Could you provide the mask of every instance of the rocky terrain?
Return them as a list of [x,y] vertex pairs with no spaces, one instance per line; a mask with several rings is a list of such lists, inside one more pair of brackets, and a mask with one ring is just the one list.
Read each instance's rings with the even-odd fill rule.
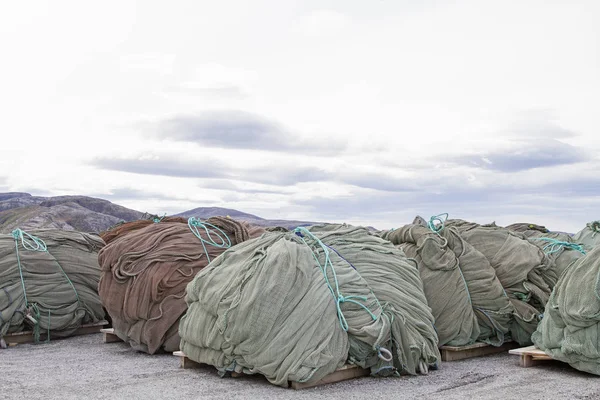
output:
[[[101,232],[120,222],[152,217],[151,214],[129,209],[106,200],[85,196],[60,196],[50,197],[34,196],[28,193],[14,192],[10,193],[0,193],[0,233],[9,233],[16,228],[27,230],[45,228],[72,230],[87,232]],[[310,225],[314,223],[305,221],[270,220],[236,210],[216,207],[200,207],[176,215],[188,217],[194,216],[203,220],[213,216],[228,215],[233,218],[246,221],[261,226],[277,226],[289,228]]]

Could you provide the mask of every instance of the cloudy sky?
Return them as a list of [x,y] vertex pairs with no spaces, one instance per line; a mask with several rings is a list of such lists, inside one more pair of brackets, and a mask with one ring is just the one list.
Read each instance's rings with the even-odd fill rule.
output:
[[387,228],[410,222],[416,213],[426,217],[447,211],[453,217],[503,224],[523,221],[540,223],[557,230],[578,231],[586,222],[600,217],[600,1],[389,0],[117,1],[36,1],[0,4],[0,133],[0,191],[24,191],[39,195],[83,194],[104,198],[141,211],[173,213],[201,206],[226,206],[265,217],[337,221]]

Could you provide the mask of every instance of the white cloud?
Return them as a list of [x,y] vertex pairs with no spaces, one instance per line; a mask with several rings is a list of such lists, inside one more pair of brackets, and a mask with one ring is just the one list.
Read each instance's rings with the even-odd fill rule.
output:
[[[119,188],[173,196],[172,202],[160,197],[123,199],[124,205],[150,211],[179,210],[206,204],[235,207],[267,217],[289,217],[319,220],[321,216],[382,226],[419,212],[435,213],[447,207],[465,217],[497,219],[534,218],[542,224],[582,224],[597,212],[592,199],[600,193],[596,180],[600,142],[597,106],[600,102],[599,3],[595,1],[486,2],[470,0],[450,2],[412,2],[306,1],[299,4],[269,0],[222,2],[176,1],[166,9],[162,2],[106,1],[101,8],[74,1],[40,2],[33,9],[18,2],[3,4],[0,14],[0,43],[4,60],[0,81],[1,132],[0,165],[6,190],[37,188],[57,194],[108,194]],[[161,140],[150,135],[157,122],[183,115],[195,116],[218,110],[237,110],[278,122],[277,141],[264,134],[261,142],[215,147],[221,137],[201,144]],[[259,169],[264,174],[275,173],[259,182],[231,180],[229,188],[216,178],[168,177],[100,169],[89,166],[90,160],[140,157],[147,163],[164,153],[189,163],[211,159],[225,170]],[[279,154],[274,143],[306,143],[300,150]],[[309,169],[324,171],[323,179],[293,179]],[[567,203],[561,210],[555,198]],[[378,213],[364,208],[371,204]]]

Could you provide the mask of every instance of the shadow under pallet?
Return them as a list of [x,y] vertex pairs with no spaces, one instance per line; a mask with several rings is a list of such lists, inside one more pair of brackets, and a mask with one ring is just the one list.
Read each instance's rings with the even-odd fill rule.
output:
[[494,346],[484,343],[478,342],[473,344],[464,346],[444,346],[440,347],[440,351],[442,359],[442,362],[449,362],[484,356],[492,354],[503,353],[518,346],[518,344],[514,342],[507,342],[500,346]]
[[[19,344],[30,343],[34,343],[34,333],[31,331],[24,331],[26,332],[21,332],[4,335],[2,338],[7,345],[8,346],[13,346]],[[55,337],[51,336],[51,340],[56,340],[63,339],[74,336],[98,333],[102,330],[102,327],[108,325],[107,321],[103,320],[96,323],[83,325],[68,336],[64,337]],[[47,338],[47,333],[43,330],[40,334],[40,341],[45,341]]]
[[[297,390],[315,387],[361,377],[370,375],[370,370],[361,368],[355,365],[347,364],[318,381],[312,382],[289,382],[290,387]],[[181,351],[177,351],[172,354],[180,359],[180,367],[185,369],[200,368],[205,366],[190,359]],[[246,376],[243,374],[232,372],[231,376],[235,378],[237,377]]]

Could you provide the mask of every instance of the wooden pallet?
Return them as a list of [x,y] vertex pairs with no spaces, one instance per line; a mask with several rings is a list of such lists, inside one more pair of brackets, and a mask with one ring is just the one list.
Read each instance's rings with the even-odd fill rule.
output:
[[[17,344],[30,343],[34,342],[34,335],[32,331],[24,331],[26,332],[21,332],[4,335],[2,339],[3,339],[8,346],[13,346]],[[82,335],[97,333],[101,331],[102,326],[108,325],[107,321],[104,320],[96,323],[83,325],[78,329],[67,337]],[[40,333],[40,340],[46,340],[47,333],[44,329]],[[56,337],[51,340],[59,339],[63,339],[63,337]]]
[[497,347],[484,343],[478,342],[473,344],[464,346],[442,346],[440,349],[441,356],[443,362],[455,361],[488,355],[493,354],[502,353],[517,346],[516,342],[509,342]]
[[103,342],[106,343],[122,342],[123,340],[116,335],[113,328],[108,328],[104,329],[99,330],[103,335]]
[[[289,382],[290,387],[297,390],[309,388],[356,378],[370,375],[370,370],[361,368],[355,365],[347,364],[334,372],[315,382]],[[194,368],[198,368],[204,365],[189,359],[182,351],[177,351],[172,354],[180,358],[180,367],[185,369]],[[246,375],[239,373],[232,373],[231,377],[240,377]]]
[[509,354],[519,355],[520,359],[519,363],[521,367],[531,367],[539,364],[545,361],[553,360],[553,358],[545,353],[545,352],[539,349],[534,346],[529,346],[524,348],[514,349],[509,351]]

